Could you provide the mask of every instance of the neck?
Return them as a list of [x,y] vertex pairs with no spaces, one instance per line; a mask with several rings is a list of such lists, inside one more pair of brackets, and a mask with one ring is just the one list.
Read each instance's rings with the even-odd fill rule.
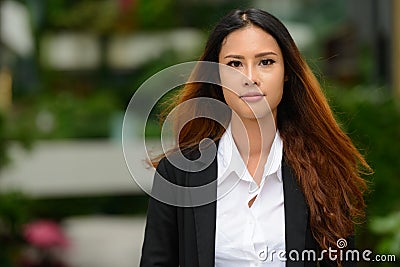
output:
[[247,119],[239,118],[236,114],[232,113],[231,124],[231,129],[233,138],[237,147],[242,158],[257,157],[262,157],[268,155],[274,139],[275,138],[276,128],[275,122],[272,116],[265,116],[265,118],[257,119]]

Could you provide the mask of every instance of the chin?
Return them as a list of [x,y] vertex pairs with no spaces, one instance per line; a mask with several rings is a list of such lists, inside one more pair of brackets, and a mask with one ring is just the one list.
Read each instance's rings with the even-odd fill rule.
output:
[[253,113],[250,109],[248,112],[237,112],[240,118],[250,120],[256,120],[267,119],[269,120],[274,118],[275,117],[271,111],[269,110],[265,110],[254,110]]

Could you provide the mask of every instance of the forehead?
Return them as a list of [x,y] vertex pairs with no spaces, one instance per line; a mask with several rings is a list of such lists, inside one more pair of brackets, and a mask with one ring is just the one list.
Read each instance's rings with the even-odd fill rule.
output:
[[220,54],[231,53],[233,52],[238,53],[257,53],[262,50],[264,52],[271,51],[281,55],[281,50],[275,38],[271,35],[262,29],[253,25],[251,25],[246,27],[236,30],[229,34],[224,40],[221,46]]

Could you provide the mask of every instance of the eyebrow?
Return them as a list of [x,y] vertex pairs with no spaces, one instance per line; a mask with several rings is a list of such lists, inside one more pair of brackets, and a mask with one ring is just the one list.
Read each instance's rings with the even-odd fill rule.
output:
[[[269,55],[273,55],[277,56],[277,54],[276,53],[271,51],[272,52],[262,52],[255,55],[255,58],[257,58]],[[233,55],[228,55],[223,58],[229,58],[244,59],[244,56],[240,55],[236,55],[232,54]]]

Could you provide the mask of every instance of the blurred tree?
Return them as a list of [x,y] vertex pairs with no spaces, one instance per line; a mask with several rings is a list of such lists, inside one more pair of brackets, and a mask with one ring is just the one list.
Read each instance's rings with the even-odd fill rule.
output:
[[[331,105],[334,109],[342,126],[365,156],[374,171],[373,176],[365,177],[369,182],[370,192],[366,195],[367,207],[367,215],[365,224],[358,226],[357,242],[360,249],[369,249],[376,253],[399,254],[398,242],[399,237],[400,183],[400,159],[399,155],[400,147],[400,103],[388,95],[383,88],[377,89],[366,86],[359,86],[352,89],[343,89],[335,88],[327,91],[331,101]],[[388,262],[386,266],[397,266]]]
[[28,222],[31,217],[30,210],[30,201],[27,197],[20,193],[11,192],[9,193],[4,193],[0,194],[0,242],[1,246],[0,253],[0,266],[5,267],[12,267],[17,266],[17,262],[24,244],[22,237],[21,231],[24,223]]
[[9,159],[8,160],[7,145],[9,143],[7,143],[5,135],[6,135],[5,130],[5,120],[4,116],[2,112],[0,112],[0,170],[5,166]]
[[400,150],[400,117],[400,113],[399,104],[392,98],[383,93],[383,89],[375,90],[360,87],[348,90],[333,90],[329,93],[335,96],[332,99],[332,103],[346,132],[351,136],[357,147],[362,148],[362,153],[364,154],[374,171],[372,178],[372,193],[369,200],[368,211],[372,216],[384,216],[395,210],[400,209],[400,198],[398,193],[400,189],[400,158],[398,154]]
[[47,1],[45,12],[46,24],[47,29],[68,30],[84,30],[92,32],[101,33],[109,32],[114,30],[114,25],[118,18],[118,2],[109,0],[92,0],[78,1],[56,0]]
[[33,141],[33,136],[29,135],[26,131],[21,124],[14,124],[10,122],[11,117],[11,113],[6,113],[0,110],[0,175],[3,168],[10,162],[9,151],[11,144],[18,144],[27,149],[31,148]]
[[400,68],[400,1],[392,1],[393,9],[392,13],[393,21],[393,39],[392,50],[393,56],[393,68],[392,72],[393,86],[394,96],[398,99],[400,100],[400,74],[399,76]]
[[134,14],[137,18],[140,29],[144,29],[159,30],[181,26],[180,15],[178,11],[178,2],[173,0],[154,0],[152,1],[139,1],[138,6]]
[[370,227],[373,232],[382,236],[383,236],[379,243],[377,247],[380,253],[393,253],[400,257],[400,211],[398,211],[386,216],[373,218],[370,224]]

